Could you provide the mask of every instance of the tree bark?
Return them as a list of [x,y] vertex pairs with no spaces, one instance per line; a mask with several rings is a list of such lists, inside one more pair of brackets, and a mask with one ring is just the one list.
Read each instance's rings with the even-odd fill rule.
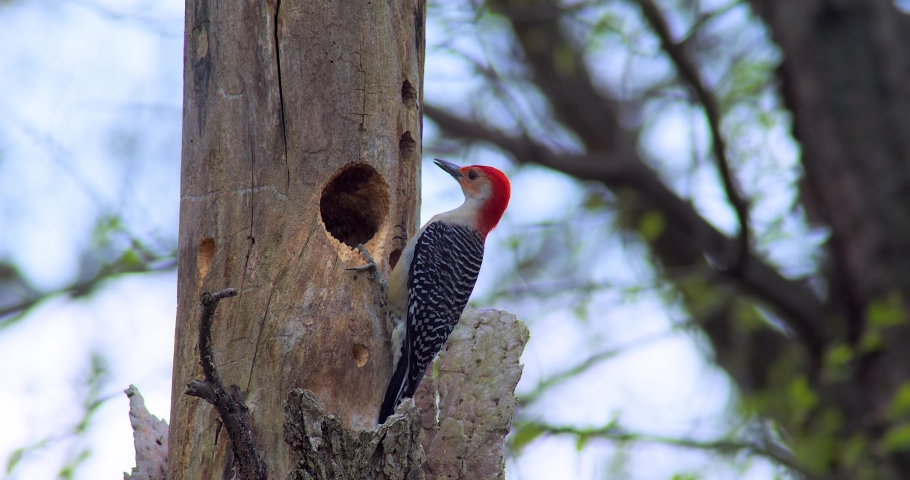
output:
[[[799,196],[812,222],[827,226],[831,232],[823,275],[827,290],[828,322],[838,335],[834,347],[849,355],[849,368],[831,364],[823,377],[816,380],[820,399],[816,412],[836,412],[842,419],[835,430],[841,441],[820,452],[822,471],[832,478],[858,478],[871,471],[876,479],[910,479],[910,444],[906,436],[910,410],[905,392],[910,384],[910,354],[906,344],[910,334],[907,301],[910,296],[910,156],[910,42],[910,16],[898,10],[892,0],[803,1],[751,0],[751,4],[767,24],[785,57],[779,71],[782,96],[793,117],[794,136],[800,141],[805,174]],[[851,438],[863,439],[860,461],[845,460],[843,452],[850,448]],[[818,421],[800,426],[805,436],[818,436]]]
[[205,401],[182,394],[187,383],[201,375],[197,350],[199,294],[234,286],[241,293],[217,310],[213,327],[215,361],[226,384],[240,386],[250,411],[250,428],[272,478],[283,476],[293,463],[283,435],[284,403],[290,390],[299,387],[313,391],[320,406],[352,429],[372,429],[390,371],[391,361],[377,284],[366,275],[343,270],[364,262],[354,246],[364,243],[385,272],[398,256],[397,224],[412,233],[418,221],[425,1],[417,0],[386,2],[250,1],[228,7],[205,0],[189,0],[186,7],[183,137],[179,247],[177,328],[174,361],[168,478],[222,478],[232,467],[230,444],[215,412]]

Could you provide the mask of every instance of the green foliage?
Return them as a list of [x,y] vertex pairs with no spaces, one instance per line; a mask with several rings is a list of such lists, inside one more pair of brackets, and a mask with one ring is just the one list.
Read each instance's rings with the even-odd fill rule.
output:
[[854,358],[853,348],[845,344],[836,344],[828,349],[825,354],[824,361],[824,370],[825,380],[830,382],[839,381],[844,381],[848,379],[850,372],[849,366]]
[[885,300],[875,300],[869,303],[866,312],[867,325],[860,342],[860,348],[865,352],[872,352],[880,350],[884,347],[885,330],[901,325],[906,321],[905,309],[901,295],[893,291]]
[[[90,295],[106,282],[126,274],[170,271],[176,268],[176,248],[168,251],[159,251],[151,247],[124,227],[122,218],[115,215],[105,215],[98,219],[93,228],[91,248],[81,258],[79,271],[76,278],[69,284],[61,288],[43,291],[34,290],[21,275],[13,279],[18,283],[17,290],[22,293],[15,303],[8,305],[0,305],[0,329],[14,325],[23,319],[33,309],[49,299],[64,295],[74,299]],[[14,274],[19,275],[17,269],[8,270]],[[0,267],[0,278],[3,273],[6,269]]]
[[578,435],[576,443],[576,451],[581,452],[587,445],[591,438],[590,434],[582,433]]
[[91,450],[85,449],[81,451],[63,466],[58,473],[59,478],[67,480],[72,480],[75,476],[77,470],[80,465],[91,456]]
[[776,63],[764,58],[752,59],[745,58],[738,62],[734,63],[727,76],[724,88],[720,89],[719,103],[722,109],[726,110],[744,101],[748,101],[770,86],[769,79],[773,78],[773,73]]
[[677,473],[671,477],[671,480],[700,480],[702,477],[696,473]]
[[910,382],[904,382],[894,395],[890,406],[889,407],[889,417],[892,419],[899,419],[906,416],[910,413]]
[[868,452],[868,439],[865,435],[857,434],[849,438],[841,451],[841,456],[843,463],[847,466],[852,468],[858,466]]
[[866,352],[874,352],[882,349],[884,345],[880,332],[874,329],[870,328],[861,337],[859,344],[861,351]]
[[[43,450],[61,442],[69,440],[83,441],[92,425],[94,418],[101,406],[112,397],[101,395],[102,390],[106,385],[108,377],[108,368],[105,359],[100,355],[93,352],[90,357],[89,370],[83,384],[80,389],[82,410],[81,417],[63,433],[48,436],[31,445],[14,450],[6,460],[6,474],[11,475],[31,453]],[[77,453],[68,457],[58,472],[58,478],[69,479],[74,478],[80,465],[91,456],[91,448],[80,448]]]
[[889,327],[896,326],[903,324],[906,320],[903,303],[901,297],[898,293],[894,292],[883,301],[879,300],[871,302],[867,309],[867,316],[869,327],[878,330]]
[[831,368],[841,368],[847,365],[854,358],[853,350],[849,345],[843,344],[838,344],[828,349],[825,358],[825,366]]
[[24,446],[16,449],[12,452],[7,460],[6,471],[7,475],[11,474],[12,472],[17,466],[22,459],[27,450]]
[[509,446],[511,451],[518,453],[526,446],[542,435],[547,432],[546,428],[538,424],[530,422],[526,422],[515,426],[509,440]]
[[574,76],[576,73],[577,67],[575,55],[575,51],[566,45],[559,45],[553,54],[553,59],[554,65],[559,72],[567,76]]
[[665,226],[665,221],[663,217],[659,212],[653,211],[649,211],[642,216],[639,224],[638,231],[645,240],[650,242],[655,240],[664,232]]
[[740,301],[736,301],[734,306],[736,326],[748,332],[753,332],[762,329],[770,328],[767,322],[761,315],[759,310],[755,305],[748,302]]
[[703,317],[722,301],[721,296],[718,291],[710,286],[701,275],[691,275],[685,278],[681,279],[677,283],[679,290],[683,297],[687,308],[695,318]]
[[818,395],[812,390],[804,376],[800,376],[793,379],[790,384],[788,392],[791,406],[792,408],[791,412],[796,423],[801,423],[809,413],[819,403]]
[[889,452],[901,452],[910,450],[910,423],[901,423],[889,429],[882,439],[884,446]]

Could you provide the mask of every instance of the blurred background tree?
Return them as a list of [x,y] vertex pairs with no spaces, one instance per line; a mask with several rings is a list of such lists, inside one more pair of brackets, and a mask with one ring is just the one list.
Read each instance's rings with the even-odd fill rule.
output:
[[[507,466],[509,478],[910,478],[910,399],[907,304],[910,293],[910,77],[910,24],[904,3],[892,0],[604,1],[463,0],[431,3],[427,11],[426,155],[502,167],[513,178],[514,198],[502,225],[491,238],[473,305],[508,309],[527,321],[532,332]],[[154,414],[167,418],[173,334],[182,54],[182,5],[174,2],[39,2],[20,0],[0,3],[0,119],[0,377],[6,394],[0,404],[11,414],[0,447],[10,478],[110,478],[133,464],[123,388],[136,382]],[[456,206],[460,192],[426,168],[423,211],[432,213]]]

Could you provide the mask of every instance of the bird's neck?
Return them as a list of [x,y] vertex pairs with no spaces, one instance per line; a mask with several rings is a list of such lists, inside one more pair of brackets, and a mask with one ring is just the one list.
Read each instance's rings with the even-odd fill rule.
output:
[[485,239],[488,233],[495,227],[502,215],[504,209],[489,200],[483,200],[472,197],[468,197],[461,206],[453,210],[437,215],[435,219],[441,220],[449,224],[463,226],[476,231]]

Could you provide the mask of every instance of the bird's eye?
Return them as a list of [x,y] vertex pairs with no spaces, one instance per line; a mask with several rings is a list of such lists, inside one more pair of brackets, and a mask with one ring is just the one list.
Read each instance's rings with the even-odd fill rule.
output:
[[478,178],[478,174],[476,172],[472,171],[470,173],[469,171],[468,177],[470,180],[474,180]]

